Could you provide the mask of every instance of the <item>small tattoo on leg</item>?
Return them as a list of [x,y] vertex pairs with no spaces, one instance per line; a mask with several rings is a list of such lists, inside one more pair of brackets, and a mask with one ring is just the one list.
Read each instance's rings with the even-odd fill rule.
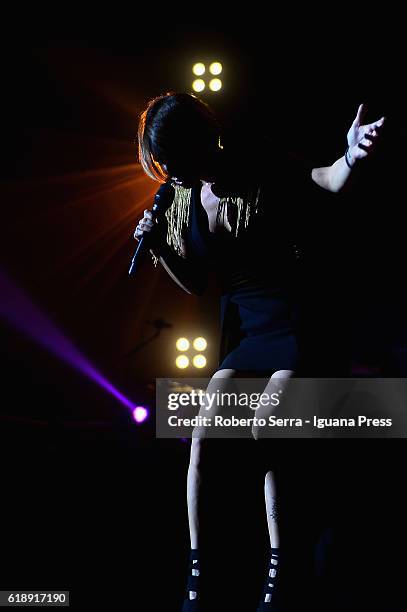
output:
[[277,513],[277,503],[275,498],[272,499],[270,515],[273,520],[276,521],[277,521],[278,514]]

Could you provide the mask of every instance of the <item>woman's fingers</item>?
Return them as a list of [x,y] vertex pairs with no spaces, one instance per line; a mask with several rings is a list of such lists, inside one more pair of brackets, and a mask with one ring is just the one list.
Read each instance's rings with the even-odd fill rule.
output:
[[373,124],[374,129],[378,129],[382,127],[385,121],[385,117],[383,117]]
[[369,139],[373,141],[375,141],[378,136],[378,132],[374,129],[374,130],[367,132],[364,135],[364,137]]
[[138,238],[143,235],[144,232],[150,232],[154,224],[152,221],[148,220],[141,220],[137,226],[134,233],[134,238]]
[[360,104],[358,108],[358,109],[354,122],[355,123],[359,125],[361,124],[364,115],[365,115],[367,108],[365,104]]
[[369,148],[373,146],[375,141],[374,137],[369,137],[369,135],[365,135],[365,136],[361,141],[359,144]]
[[357,144],[358,148],[366,152],[367,153],[371,151],[373,147],[373,143],[370,141],[366,139],[363,139],[362,141]]
[[134,238],[138,239],[142,236],[145,231],[147,232],[151,230],[154,225],[153,215],[151,211],[145,208],[144,212],[144,216],[139,222],[133,234]]
[[365,157],[373,152],[376,144],[375,139],[369,139],[366,135],[357,145],[353,150],[352,153],[356,158],[361,158]]
[[381,117],[379,120],[370,124],[363,126],[362,127],[367,130],[371,131],[376,130],[380,130],[383,126],[385,121],[385,117]]
[[136,231],[138,230],[142,232],[145,231],[150,231],[151,229],[151,225],[148,224],[141,221],[140,221],[136,229]]

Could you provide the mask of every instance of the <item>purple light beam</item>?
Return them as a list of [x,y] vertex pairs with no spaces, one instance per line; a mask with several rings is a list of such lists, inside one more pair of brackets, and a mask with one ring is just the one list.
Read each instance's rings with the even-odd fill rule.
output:
[[0,317],[41,346],[84,375],[106,391],[132,412],[136,409],[136,405],[115,387],[81,354],[79,350],[33,302],[29,296],[11,280],[5,272],[0,269]]

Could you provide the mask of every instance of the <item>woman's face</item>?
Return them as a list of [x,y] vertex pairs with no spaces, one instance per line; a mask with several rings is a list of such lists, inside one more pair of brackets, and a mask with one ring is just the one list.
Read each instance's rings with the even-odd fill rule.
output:
[[209,181],[213,181],[216,170],[219,164],[219,150],[204,150],[194,147],[190,147],[186,155],[183,153],[178,155],[174,155],[171,160],[167,159],[162,165],[163,169],[173,182],[178,185],[189,188],[201,180]]
[[178,185],[188,188],[192,187],[195,183],[199,181],[201,177],[202,171],[200,171],[198,166],[192,166],[192,168],[190,164],[172,164],[168,163],[166,164],[162,164],[163,169],[169,176],[172,182]]

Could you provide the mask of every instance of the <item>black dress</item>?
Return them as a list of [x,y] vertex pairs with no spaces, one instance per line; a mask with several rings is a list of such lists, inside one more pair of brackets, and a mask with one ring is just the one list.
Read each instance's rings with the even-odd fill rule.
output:
[[[217,275],[221,289],[221,338],[218,370],[230,368],[240,371],[257,372],[259,376],[268,375],[283,369],[297,370],[300,358],[296,329],[298,318],[296,302],[293,298],[292,283],[298,265],[299,249],[287,235],[287,227],[280,214],[277,222],[277,214],[266,210],[269,194],[267,189],[263,189],[259,205],[259,212],[242,234],[236,237],[226,230],[213,233],[209,231],[208,218],[201,202],[201,183],[192,188],[190,223],[188,228],[187,243],[190,253]],[[278,224],[279,230],[271,231]]]
[[[295,376],[347,376],[349,372],[347,340],[342,320],[343,313],[336,303],[338,290],[328,291],[330,280],[324,269],[324,261],[330,261],[329,248],[320,249],[319,226],[326,235],[341,210],[332,194],[318,187],[311,178],[311,165],[289,155],[272,159],[267,152],[257,155],[251,164],[248,158],[240,159],[230,153],[224,176],[211,189],[219,197],[244,193],[247,186],[260,185],[261,191],[257,214],[250,218],[248,227],[235,236],[225,229],[214,234],[209,231],[208,218],[200,197],[202,186],[200,181],[192,187],[189,221],[185,238],[188,256],[185,260],[166,244],[166,219],[156,229],[157,252],[161,252],[175,274],[191,292],[200,295],[205,291],[208,275],[215,272],[221,288],[220,311],[221,335],[217,370],[231,368],[240,371],[254,372],[261,378],[283,369],[295,370]],[[239,154],[241,147],[236,146],[233,150]]]

